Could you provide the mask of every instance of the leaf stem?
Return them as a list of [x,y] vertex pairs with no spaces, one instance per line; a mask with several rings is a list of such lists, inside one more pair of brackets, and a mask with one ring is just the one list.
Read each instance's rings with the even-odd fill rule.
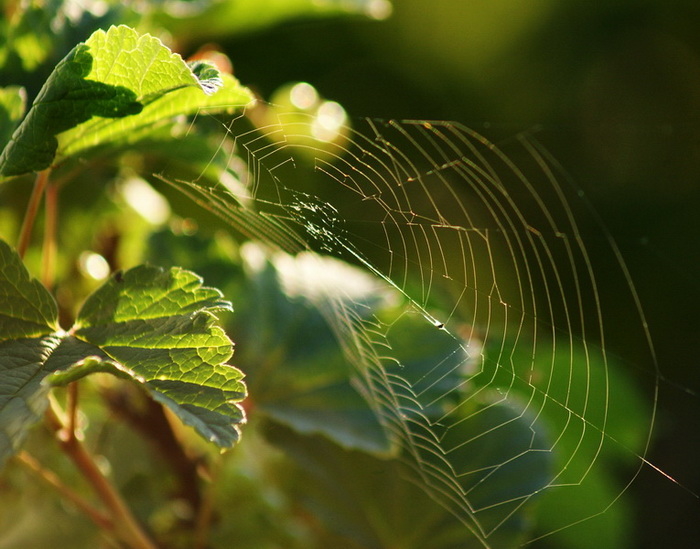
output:
[[78,395],[78,382],[73,382],[68,385],[67,390],[68,393],[67,398],[67,407],[66,430],[69,433],[73,433],[73,436],[77,436],[77,423],[76,419],[77,417]]
[[100,470],[95,461],[85,447],[77,437],[75,431],[68,428],[70,420],[66,422],[61,418],[63,414],[56,410],[56,403],[52,400],[52,405],[48,408],[46,417],[50,428],[55,432],[58,442],[63,450],[71,459],[89,483],[108,510],[112,521],[111,533],[119,537],[133,549],[156,549],[156,545],[152,542],[140,526],[115,488]]
[[96,509],[80,495],[62,481],[54,472],[43,467],[35,458],[25,451],[21,451],[14,457],[23,465],[34,473],[45,482],[57,490],[64,498],[72,503],[85,514],[99,527],[106,530],[113,530],[113,525],[111,519],[104,513]]
[[50,169],[49,168],[38,173],[36,178],[34,187],[28,203],[18,241],[17,250],[20,257],[23,258],[29,245],[34,224],[43,193],[49,179]]

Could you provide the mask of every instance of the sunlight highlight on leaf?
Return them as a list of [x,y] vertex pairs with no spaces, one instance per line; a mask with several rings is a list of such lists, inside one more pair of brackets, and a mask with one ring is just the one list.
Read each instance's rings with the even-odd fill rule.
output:
[[78,45],[58,64],[38,95],[26,118],[15,132],[0,156],[0,175],[11,176],[44,169],[64,159],[100,145],[133,143],[153,130],[155,124],[182,114],[190,114],[204,108],[222,111],[231,111],[249,104],[253,96],[230,75],[222,75],[210,64],[199,62],[194,65],[197,75],[178,54],[172,52],[153,36],[140,34],[127,26],[118,26],[105,31],[98,30],[85,42]]

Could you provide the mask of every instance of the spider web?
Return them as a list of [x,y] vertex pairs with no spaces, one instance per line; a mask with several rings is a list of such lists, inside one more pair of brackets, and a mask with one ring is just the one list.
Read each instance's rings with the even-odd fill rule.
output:
[[[311,250],[339,257],[369,270],[403,297],[406,316],[419,316],[447,341],[447,351],[426,374],[411,379],[392,356],[392,336],[399,328],[376,317],[364,318],[339,304],[328,315],[347,356],[357,368],[357,385],[428,493],[462,520],[484,547],[494,547],[499,530],[507,527],[527,504],[563,490],[571,502],[612,463],[625,465],[627,473],[604,505],[550,517],[540,538],[608,511],[645,465],[654,419],[659,374],[643,313],[620,253],[580,191],[573,186],[533,135],[521,134],[496,145],[457,122],[359,120],[336,144],[318,142],[311,135],[312,119],[294,112],[273,125],[251,130],[244,117],[227,126],[230,141],[223,152],[243,159],[230,183],[213,189],[191,181],[168,181],[221,216],[246,237],[264,241],[290,253]],[[630,379],[648,384],[652,405],[638,407],[628,396]],[[628,363],[617,354],[620,339],[638,341],[640,355]],[[523,482],[521,476],[543,458],[547,470]],[[634,430],[618,419],[635,412]],[[624,319],[614,316],[622,309],[628,313]]]

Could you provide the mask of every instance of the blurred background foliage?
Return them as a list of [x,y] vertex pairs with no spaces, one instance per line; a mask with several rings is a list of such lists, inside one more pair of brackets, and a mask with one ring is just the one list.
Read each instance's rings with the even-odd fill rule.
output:
[[[597,3],[574,0],[434,0],[396,0],[393,5],[375,0],[315,1],[295,0],[111,2],[32,2],[21,21],[16,18],[17,1],[3,0],[2,29],[7,41],[0,45],[0,85],[24,84],[31,100],[57,61],[77,42],[86,39],[95,27],[124,22],[145,31],[166,30],[159,36],[187,57],[212,42],[231,59],[235,76],[266,100],[291,82],[309,81],[323,97],[340,102],[351,117],[456,120],[481,132],[508,151],[509,140],[520,132],[531,133],[551,152],[592,203],[621,249],[647,314],[661,370],[656,431],[648,460],[696,493],[700,492],[699,368],[700,302],[700,75],[700,10],[694,1],[618,0]],[[313,533],[313,521],[301,520],[292,492],[331,515],[338,511],[328,506],[328,491],[310,490],[290,463],[273,470],[279,481],[263,487],[251,480],[280,456],[252,433],[231,465],[217,472],[230,489],[216,496],[241,518],[234,527],[222,522],[215,538],[249,540],[250,547],[264,547],[255,535],[266,528],[266,547],[307,547],[311,538],[324,547],[369,547],[397,541],[380,539],[376,525],[367,528],[366,515],[341,525],[341,532]],[[631,507],[604,513],[611,522],[623,522],[624,539],[616,539],[617,547],[692,547],[700,537],[697,499],[652,469],[645,467],[629,491]],[[94,234],[122,234],[127,240],[120,253],[133,258],[144,254],[143,229],[124,220],[115,204],[85,182],[81,205],[66,204],[66,216],[83,217],[66,230],[78,233],[91,216],[83,211],[87,202],[104,213]],[[650,365],[637,329],[628,325],[629,301],[616,305],[615,285],[605,286],[606,275],[598,272],[609,322],[631,333],[612,351],[642,365],[640,386],[652,387],[646,371]],[[320,438],[314,440],[316,455],[309,456],[286,426],[276,425],[270,438],[303,461],[326,454],[325,466],[332,467],[349,458]],[[145,482],[149,466],[146,450],[116,460],[131,498],[157,489]],[[0,546],[13,548],[29,526],[31,490],[8,494],[14,484],[7,480],[5,496],[19,502],[10,517],[24,517]],[[116,432],[104,437],[113,452],[138,446],[137,437],[110,426]],[[351,447],[383,448],[382,438],[366,432],[358,439],[350,432]],[[166,530],[182,513],[171,505],[151,521]],[[7,208],[0,219],[3,235],[16,233],[18,221]],[[92,529],[83,533],[78,518],[73,526],[61,521],[77,542],[92,539]],[[587,536],[568,536],[569,547],[605,546]],[[267,384],[270,401],[257,403],[275,417],[275,386]],[[423,516],[431,529],[443,524],[445,517],[433,510]],[[451,547],[450,531],[444,525],[445,539],[434,541],[436,547]],[[6,204],[23,198],[10,188],[3,199]],[[247,515],[252,507],[267,509],[268,518]],[[398,547],[428,547],[419,537]],[[333,536],[353,531],[355,540],[341,542]],[[42,439],[36,438],[33,450],[42,455]],[[266,460],[246,459],[245,453],[268,456]],[[365,478],[346,480],[361,489]],[[396,471],[381,473],[390,485]],[[103,255],[109,259],[109,243],[103,242]],[[380,461],[365,469],[388,467]],[[204,166],[196,166],[192,175],[201,175]],[[295,387],[301,397],[309,387]],[[201,155],[211,159],[212,146]],[[646,400],[657,398],[650,388]]]

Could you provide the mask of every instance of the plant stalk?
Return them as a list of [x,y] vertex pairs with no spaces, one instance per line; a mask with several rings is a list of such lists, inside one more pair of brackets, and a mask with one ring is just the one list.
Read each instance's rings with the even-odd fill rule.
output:
[[42,274],[41,278],[44,286],[50,289],[54,285],[55,279],[55,269],[57,249],[57,243],[56,239],[58,222],[58,184],[50,183],[46,186],[44,239],[42,253]]
[[103,474],[88,451],[77,437],[75,431],[68,428],[68,424],[61,417],[53,405],[48,408],[47,413],[48,424],[55,433],[62,449],[71,459],[92,487],[109,512],[112,524],[111,531],[119,537],[133,549],[158,549],[143,530],[115,488]]
[[223,466],[223,459],[219,455],[212,464],[209,481],[206,489],[203,495],[202,501],[196,517],[195,526],[195,532],[193,544],[193,549],[206,549],[208,546],[210,529],[214,516],[214,510],[217,480],[218,482]]
[[15,456],[19,462],[60,493],[65,499],[69,501],[84,513],[99,527],[106,530],[112,530],[114,527],[112,521],[107,515],[96,509],[88,502],[70,487],[64,483],[54,472],[43,467],[35,458],[25,451],[21,451]]
[[42,171],[37,174],[33,190],[29,200],[23,221],[20,233],[17,247],[17,251],[20,257],[23,258],[29,245],[34,224],[43,193],[49,180],[50,168]]

